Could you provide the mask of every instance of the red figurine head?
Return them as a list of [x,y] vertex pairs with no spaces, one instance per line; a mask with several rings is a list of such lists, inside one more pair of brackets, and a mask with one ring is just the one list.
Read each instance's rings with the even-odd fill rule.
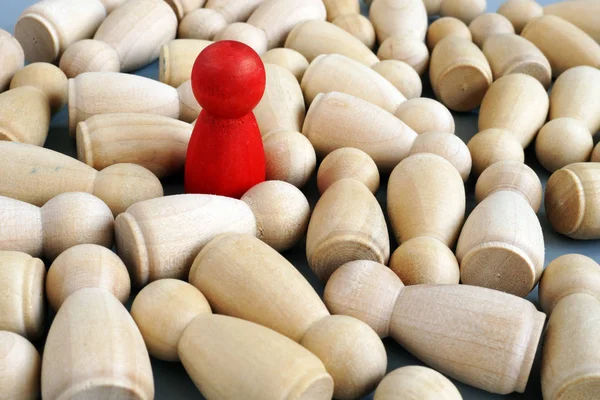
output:
[[265,90],[266,76],[264,66],[258,54],[250,47],[240,42],[234,41],[219,41],[205,48],[196,59],[192,71],[191,79],[192,89],[195,97],[204,110],[215,116],[223,118],[239,118],[251,112],[261,99]]

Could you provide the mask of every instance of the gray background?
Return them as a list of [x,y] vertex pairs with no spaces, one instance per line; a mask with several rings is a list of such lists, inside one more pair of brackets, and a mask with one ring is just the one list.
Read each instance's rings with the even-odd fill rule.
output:
[[[202,399],[201,395],[187,375],[180,363],[168,363],[152,359],[157,400]],[[544,207],[537,213],[543,229],[546,248],[546,264],[558,256],[569,253],[581,253],[600,261],[600,249],[597,241],[575,241],[555,233],[546,218]],[[539,350],[525,394],[514,393],[506,396],[495,395],[455,382],[464,399],[479,400],[490,399],[541,399]],[[68,135],[68,115],[66,107],[53,117],[48,138],[45,147],[76,157],[75,141]],[[0,28],[13,33],[15,24],[20,13],[37,0],[2,0],[0,11]],[[388,372],[405,365],[423,365],[391,339],[385,339],[384,343],[388,354]],[[304,275],[321,295],[323,290],[323,285],[311,272],[307,266],[303,242],[294,249],[284,254]],[[454,113],[456,125],[456,134],[466,142],[477,132],[477,113]],[[165,195],[183,192],[183,177],[180,175],[163,180]],[[526,152],[526,163],[532,167],[540,177],[545,187],[549,174],[537,163],[532,146]],[[303,190],[309,199],[312,207],[317,202],[318,194],[314,177]],[[158,80],[158,63],[156,62],[135,73]],[[474,208],[474,179],[467,181],[467,214]],[[387,177],[382,177],[381,188],[376,195],[384,210],[386,210],[385,200],[387,183]],[[502,0],[488,0],[487,11],[496,11]],[[424,77],[424,96],[433,97],[427,77]],[[527,297],[539,308],[536,289]],[[544,6],[555,1],[539,0]],[[43,343],[37,343],[39,348],[43,349]],[[363,13],[368,12],[363,3]],[[368,395],[365,399],[371,399],[373,395]],[[392,239],[393,249],[397,246]]]

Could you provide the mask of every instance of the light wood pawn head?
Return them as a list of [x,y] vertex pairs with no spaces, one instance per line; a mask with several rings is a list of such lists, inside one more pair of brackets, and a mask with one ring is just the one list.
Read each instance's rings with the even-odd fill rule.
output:
[[241,42],[252,48],[257,54],[261,55],[267,51],[267,37],[265,31],[253,25],[243,22],[236,22],[229,25],[214,36],[214,41],[229,40],[233,40]]
[[457,36],[462,37],[470,41],[472,40],[472,34],[467,25],[459,19],[452,17],[441,17],[431,23],[428,29],[426,41],[429,51],[432,52],[436,45],[443,39],[448,36]]
[[44,93],[50,106],[52,114],[58,112],[67,102],[67,76],[57,67],[48,63],[32,63],[19,71],[15,74],[10,84],[10,89],[26,86],[35,87]]
[[402,61],[396,60],[384,60],[370,67],[376,72],[382,76],[395,86],[407,99],[420,98],[422,91],[422,83],[421,78],[417,72],[408,64]]
[[266,168],[266,180],[278,180],[287,182],[299,188],[304,187],[312,175],[316,167],[316,153],[313,146],[306,136],[298,132],[282,130],[270,132],[263,136],[263,144],[265,152]]
[[455,134],[455,125],[454,118],[449,110],[441,103],[433,99],[422,97],[407,100],[400,105],[396,110],[394,114],[418,134],[433,132],[442,132]]
[[471,155],[467,146],[460,138],[452,133],[446,132],[429,132],[418,135],[411,148],[410,155],[421,153],[429,153],[438,155],[450,162],[456,169],[459,173],[463,181],[466,182],[470,175],[472,164]]
[[584,123],[579,120],[572,118],[558,118],[550,121],[543,126],[536,137],[535,148],[536,156],[541,165],[551,173],[570,164],[588,161],[592,153],[593,147],[593,141],[592,136]]
[[229,25],[227,21],[221,13],[215,10],[207,8],[200,8],[186,15],[179,24],[178,31],[178,37],[181,38],[193,39],[212,40],[215,36]]
[[487,39],[493,36],[503,34],[513,34],[515,33],[513,25],[507,18],[500,14],[496,13],[488,13],[477,16],[469,25],[469,29],[471,32],[473,41],[478,47],[482,48]]
[[497,12],[507,18],[512,24],[516,34],[520,34],[524,27],[531,21],[542,16],[544,13],[543,7],[534,0],[507,0],[498,8]]
[[300,82],[309,64],[305,57],[297,51],[286,48],[277,48],[266,51],[261,57],[264,64],[275,64],[288,70],[294,75],[299,82]]
[[377,388],[374,395],[374,400],[462,400],[460,393],[454,384],[442,374],[430,368],[418,366],[407,366],[395,370],[389,373],[382,381]]
[[352,178],[361,182],[374,194],[379,187],[380,179],[379,172],[376,165],[369,155],[358,149],[348,147],[335,150],[325,157],[321,163],[317,175],[317,185],[321,195],[336,181],[346,178]]
[[47,97],[40,89],[30,86],[17,87],[1,94],[0,95],[0,109],[2,109],[2,114],[0,114],[0,140],[23,143],[39,146],[43,146],[46,140],[48,134],[51,116],[51,112]]
[[415,37],[409,35],[407,36],[389,36],[380,46],[376,56],[383,60],[397,60],[402,61],[414,68],[419,75],[423,75],[427,69],[429,63],[430,55],[426,45],[423,41]]
[[23,68],[24,64],[24,52],[18,40],[9,33],[4,30],[0,29],[0,52],[3,56],[0,74],[0,92],[5,91],[9,86],[11,80],[16,72]]
[[470,139],[467,145],[472,157],[472,170],[477,177],[493,164],[503,161],[515,161],[520,163],[524,163],[525,157],[523,148],[511,132],[505,129],[490,128],[479,132]]
[[470,24],[475,18],[485,12],[487,5],[487,0],[443,0],[441,4],[440,13],[442,17],[448,16],[457,18],[466,24]]
[[40,386],[41,357],[35,347],[26,339],[19,335],[12,332],[4,331],[0,330],[0,398],[9,400],[34,400],[39,398]]
[[[350,14],[340,15],[330,22],[343,29],[361,41],[366,46],[371,49],[375,46],[376,38],[375,30],[369,19],[359,13],[352,13]],[[358,3],[355,0],[354,3]]]

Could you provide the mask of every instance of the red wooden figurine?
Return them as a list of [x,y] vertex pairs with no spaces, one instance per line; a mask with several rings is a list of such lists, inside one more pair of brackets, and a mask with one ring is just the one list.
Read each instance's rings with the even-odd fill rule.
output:
[[194,95],[202,109],[194,128],[188,147],[185,166],[185,193],[214,194],[239,198],[250,188],[265,180],[266,171],[264,150],[261,135],[254,115],[252,111],[262,98],[265,89],[266,77],[264,66],[258,54],[248,46],[240,42],[232,41],[219,41],[205,48],[199,55],[194,64],[191,77],[191,82]]

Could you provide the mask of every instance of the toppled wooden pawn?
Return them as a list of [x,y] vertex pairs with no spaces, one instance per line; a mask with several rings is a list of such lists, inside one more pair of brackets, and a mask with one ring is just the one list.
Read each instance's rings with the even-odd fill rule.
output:
[[266,165],[266,180],[278,180],[287,182],[299,188],[304,187],[312,175],[316,167],[316,154],[312,144],[304,135],[298,132],[290,131],[274,131],[263,136],[263,144],[265,153]]
[[400,105],[396,110],[394,115],[405,123],[419,135],[434,132],[455,133],[455,125],[454,118],[449,110],[442,104],[434,99],[424,98],[418,98],[410,99]]
[[174,279],[160,279],[144,287],[136,296],[131,307],[131,315],[141,333],[149,353],[152,356],[165,361],[180,361],[177,349],[181,336],[186,328],[197,316],[212,313],[211,308],[206,299],[195,287],[186,282]]
[[593,260],[580,254],[568,254],[553,260],[547,267],[540,282],[539,297],[543,309],[550,315],[542,348],[541,383],[544,400],[572,399],[591,400],[596,397],[600,383],[600,373],[597,354],[600,350],[598,346],[597,333],[600,328],[600,266]]
[[389,235],[382,210],[376,199],[367,187],[360,181],[350,178],[345,178],[335,182],[325,191],[315,207],[308,226],[306,252],[309,267],[321,280],[326,281],[337,268],[347,262],[355,260],[372,260],[387,264],[390,253]]
[[419,40],[424,41],[426,34],[428,21],[425,6],[422,1],[416,0],[377,0],[372,5],[369,11],[369,17],[375,29],[379,43],[383,42],[391,36],[411,36]]
[[15,74],[10,84],[10,89],[27,86],[34,87],[38,89],[44,93],[50,106],[51,112],[56,114],[67,102],[67,78],[61,70],[52,64],[46,63],[32,63],[19,71]]
[[407,156],[417,134],[403,122],[390,113],[379,107],[364,100],[338,92],[317,95],[308,110],[302,132],[312,143],[318,155],[325,156],[336,149],[344,147],[352,147],[360,149],[369,155],[377,165],[381,172],[389,172],[403,159]]
[[56,315],[50,329],[43,351],[41,387],[43,399],[56,400],[64,398],[98,398],[135,396],[139,400],[150,400],[154,398],[154,385],[150,359],[140,332],[124,306],[108,290],[96,288],[85,288],[77,291],[67,298]]
[[542,16],[544,13],[543,7],[534,0],[508,0],[499,6],[497,12],[507,18],[513,25],[516,34],[520,34],[524,27],[531,21]]
[[342,179],[349,178],[353,178],[364,184],[374,195],[379,187],[380,179],[379,172],[376,165],[369,155],[359,149],[347,147],[338,149],[332,152],[324,158],[319,167],[317,175],[317,185],[321,195],[334,183]]
[[[537,310],[530,301],[493,290],[465,285],[422,285],[404,286],[400,279],[388,268],[378,263],[367,261],[356,261],[344,265],[333,274],[325,287],[324,300],[331,313],[353,316],[364,321],[382,337],[390,336],[411,353],[433,368],[448,376],[470,385],[493,393],[506,394],[525,390],[546,316]],[[485,315],[487,318],[477,318],[473,315]],[[431,352],[432,343],[436,350]]]
[[360,14],[360,3],[355,0],[322,0],[326,8],[327,16],[327,21],[331,22],[338,17],[349,14]]
[[216,35],[228,26],[228,22],[220,12],[210,8],[199,8],[187,14],[180,22],[178,26],[178,32],[177,37],[184,39],[213,40]]
[[[129,0],[108,15],[96,32],[93,39],[95,43],[91,46],[89,40],[82,43],[77,42],[67,48],[60,60],[60,67],[69,78],[73,78],[84,72],[100,72],[104,71],[119,72],[130,72],[146,66],[158,58],[162,46],[175,38],[177,30],[177,19],[172,9],[162,0]],[[106,68],[107,64],[117,69]],[[105,60],[99,61],[100,55]]]
[[574,118],[558,118],[550,121],[541,128],[537,136],[535,144],[535,150],[537,159],[544,168],[550,172],[553,172],[570,164],[588,161],[591,155],[594,146],[592,137],[585,124]]
[[597,2],[584,0],[576,0],[568,2],[562,2],[546,5],[543,10],[544,15],[555,15],[568,21],[575,25],[592,37],[596,42],[600,43],[600,6]]
[[125,303],[129,298],[131,285],[129,275],[126,267],[119,257],[108,248],[92,244],[83,244],[69,248],[58,256],[49,268],[46,280],[46,293],[49,304],[54,310],[58,311],[66,299],[76,291],[85,288],[102,288],[112,293],[121,303]]
[[[4,294],[0,300],[0,331],[10,331],[32,340],[40,339],[44,335],[45,328],[44,324],[46,311],[45,306],[44,285],[46,274],[44,263],[40,260],[22,252],[8,251],[0,251],[0,291]],[[0,394],[4,388],[6,386],[0,386]]]
[[319,358],[334,381],[334,397],[341,399],[357,398],[371,392],[384,376],[387,360],[384,347],[374,331],[362,322],[350,317],[330,316],[321,299],[299,271],[282,256],[263,242],[251,236],[231,234],[219,236],[211,241],[197,256],[190,272],[189,281],[205,295],[215,312],[251,321],[272,329],[300,343]]
[[350,14],[341,15],[331,21],[335,25],[341,28],[351,34],[358,39],[369,48],[374,48],[376,41],[376,32],[370,20],[359,13],[354,13]]
[[0,217],[3,222],[3,228],[0,232],[0,249],[7,250],[21,251],[36,257],[42,257],[51,261],[64,251],[79,244],[89,243],[111,248],[113,243],[113,233],[114,219],[111,211],[106,204],[96,197],[87,193],[73,192],[60,194],[48,201],[40,208],[21,201],[6,197],[0,196]]
[[16,88],[0,94],[0,107],[3,111],[0,116],[0,140],[29,144],[37,146],[43,146],[46,140],[49,129],[51,114],[47,96],[40,90],[31,86],[25,86]]
[[23,400],[34,400],[39,397],[40,389],[40,384],[41,358],[35,347],[26,339],[19,335],[12,332],[4,331],[0,331],[0,398],[6,399]]
[[291,184],[281,181],[266,181],[256,185],[246,192],[241,198],[250,208],[256,218],[258,237],[277,251],[282,252],[294,247],[304,236],[307,230],[310,217],[310,207],[308,201],[302,192]]
[[456,386],[448,379],[438,372],[429,368],[418,366],[407,366],[395,370],[388,374],[382,381],[377,388],[374,395],[374,400],[463,400]]
[[139,202],[130,207],[115,220],[115,237],[117,253],[128,267],[134,285],[140,287],[158,279],[169,278],[182,278],[187,275],[195,256],[212,238],[223,233],[245,233],[256,235],[256,220],[249,206],[240,200],[219,196],[196,194],[170,196]]
[[467,25],[459,19],[452,17],[443,17],[432,22],[428,29],[426,42],[430,53],[441,40],[448,36],[459,36],[471,41],[472,39],[472,34]]
[[472,163],[470,152],[466,144],[457,136],[452,133],[442,132],[428,132],[419,135],[415,140],[410,151],[410,155],[421,153],[429,153],[438,155],[450,162],[456,169],[465,183],[470,175]]
[[261,57],[264,64],[274,64],[289,70],[296,78],[300,82],[309,64],[305,57],[301,54],[294,50],[286,48],[277,48],[266,51]]
[[414,68],[419,75],[423,75],[427,69],[430,61],[430,55],[427,47],[421,39],[409,35],[407,36],[391,36],[381,43],[376,56],[383,60],[395,60],[402,61]]
[[96,169],[101,170],[117,163],[130,163],[140,165],[148,169],[159,178],[171,175],[183,169],[185,161],[188,143],[192,132],[193,125],[167,117],[151,114],[139,114],[123,113],[121,114],[99,114],[79,123],[76,130],[77,150],[77,156],[79,160]]
[[575,163],[562,168],[551,175],[546,186],[545,201],[546,214],[555,231],[574,239],[600,239],[600,220],[598,216],[600,212],[600,197],[597,190],[600,180],[600,163],[594,162],[592,163]]
[[505,34],[514,34],[514,28],[511,22],[505,17],[500,14],[494,13],[487,13],[480,15],[471,21],[469,25],[469,29],[472,35],[473,42],[478,46],[482,48],[487,39],[496,35]]
[[475,18],[485,12],[487,5],[487,0],[442,0],[440,10],[440,15],[444,17],[448,16],[457,18],[466,24],[470,24]]
[[8,87],[16,72],[24,67],[24,53],[20,43],[9,33],[4,30],[0,29],[0,54],[2,54],[2,61],[0,71],[0,92],[5,91]]
[[432,52],[429,71],[429,76],[436,98],[449,108],[455,111],[468,111],[479,106],[492,82],[492,73],[488,62],[484,55],[478,47],[470,41],[458,36],[447,36],[438,43]]
[[265,31],[248,23],[240,22],[236,22],[229,25],[217,34],[216,34],[213,41],[229,40],[233,40],[241,42],[252,48],[257,54],[261,55],[267,51],[267,39]]
[[406,99],[420,98],[422,93],[422,82],[418,73],[408,64],[402,61],[396,60],[384,60],[372,66],[372,70],[373,70],[382,76],[398,89]]
[[186,39],[175,39],[163,45],[160,51],[159,60],[159,81],[173,87],[178,87],[190,79],[193,66],[200,52],[214,42],[206,40]]
[[207,0],[165,0],[167,4],[169,4],[175,13],[179,22],[188,14],[204,6],[206,1]]
[[[77,160],[63,154],[44,148],[23,144],[7,142],[0,142],[0,152],[5,155],[0,160],[0,194],[40,206],[59,194],[67,192],[85,192],[93,194],[106,203],[115,216],[133,204],[142,200],[163,196],[163,189],[161,183],[151,172],[140,166],[132,164],[116,164],[100,171],[96,170]],[[132,186],[137,189],[132,191]]]

